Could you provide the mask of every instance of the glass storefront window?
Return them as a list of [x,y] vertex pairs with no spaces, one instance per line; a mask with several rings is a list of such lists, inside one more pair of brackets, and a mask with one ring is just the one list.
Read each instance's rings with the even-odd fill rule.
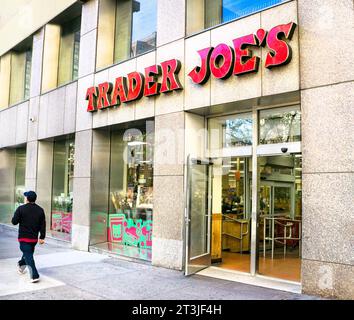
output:
[[150,50],[155,49],[156,45],[157,15],[157,0],[117,0],[116,17],[115,47],[114,50],[114,62],[118,62],[143,53]]
[[223,23],[246,16],[284,2],[288,0],[187,0],[187,34],[191,34],[217,25]]
[[239,114],[231,116],[222,117],[214,118],[209,119],[209,133],[210,149],[214,150],[221,148],[230,148],[244,146],[248,146],[252,145],[252,114],[248,113],[243,114]]
[[57,235],[69,240],[71,232],[72,221],[73,191],[74,154],[75,152],[74,139],[66,139],[64,140],[59,140],[54,142],[53,151],[53,176],[52,199],[51,224],[51,230]]
[[80,16],[62,25],[61,28],[60,46],[59,55],[58,80],[58,85],[61,85],[77,79],[78,77],[79,56],[80,44],[80,36],[81,20],[81,16]]
[[25,180],[26,158],[26,147],[21,148],[11,149],[4,149],[0,151],[1,160],[0,161],[0,223],[11,224],[11,219],[15,210],[21,205],[24,204],[24,198],[23,194],[25,190]]
[[110,186],[109,213],[108,222],[108,242],[120,244],[126,246],[136,247],[145,250],[149,250],[146,255],[148,257],[152,244],[153,212],[153,144],[149,134],[147,134],[144,127],[140,127],[135,129],[130,129],[123,131],[113,131],[111,135],[111,153]]
[[272,144],[279,143],[294,142],[301,141],[301,112],[299,106],[295,107],[291,107],[270,109],[268,110],[261,110],[259,113],[259,144]]
[[20,148],[16,149],[15,171],[15,199],[14,210],[16,210],[20,205],[24,204],[24,197],[23,193],[25,192],[25,180],[26,158],[26,148]]

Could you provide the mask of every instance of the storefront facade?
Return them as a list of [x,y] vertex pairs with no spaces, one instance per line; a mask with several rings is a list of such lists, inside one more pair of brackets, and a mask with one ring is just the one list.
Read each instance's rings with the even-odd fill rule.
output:
[[[34,32],[32,37],[1,56],[0,65],[0,222],[6,226],[23,187],[38,192],[38,202],[46,211],[49,236],[69,244],[75,249],[113,254],[183,271],[188,275],[197,272],[207,275],[250,278],[254,281],[272,281],[295,287],[305,293],[350,299],[354,298],[353,142],[354,64],[350,51],[354,46],[354,10],[352,1],[259,1],[253,5],[241,4],[236,8],[233,1],[148,1],[91,0],[74,3],[65,10],[50,18],[51,22]],[[14,61],[22,61],[23,80],[13,80]]]

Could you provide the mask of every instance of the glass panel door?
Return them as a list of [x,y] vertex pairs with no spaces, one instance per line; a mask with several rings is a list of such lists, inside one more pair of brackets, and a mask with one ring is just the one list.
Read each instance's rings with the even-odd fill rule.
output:
[[286,154],[260,157],[258,158],[260,179],[259,186],[259,226],[258,230],[259,234],[259,274],[291,281],[300,282],[301,264],[301,206],[297,205],[301,199],[301,154]]
[[188,158],[187,175],[187,199],[186,222],[186,252],[185,275],[193,274],[211,265],[210,239],[211,229],[210,202],[210,173],[211,167],[208,160],[202,161],[203,160],[192,159]]

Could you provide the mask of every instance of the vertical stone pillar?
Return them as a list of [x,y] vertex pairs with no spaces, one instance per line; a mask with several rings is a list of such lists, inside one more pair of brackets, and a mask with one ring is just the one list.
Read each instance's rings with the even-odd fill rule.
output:
[[44,209],[46,216],[47,226],[47,230],[50,230],[51,217],[52,199],[52,183],[53,161],[53,142],[43,141],[35,141],[27,144],[27,154],[26,177],[33,177],[34,173],[32,163],[35,164],[37,161],[37,174],[36,172],[37,183],[36,190],[38,198],[37,203]]
[[72,246],[79,250],[87,251],[89,246],[90,230],[91,194],[91,174],[92,152],[92,115],[86,111],[87,101],[85,100],[87,88],[93,85],[96,60],[96,47],[97,35],[98,13],[98,0],[91,0],[84,3],[82,7],[82,15],[79,64],[79,76],[77,90],[76,124],[75,147],[75,154],[73,192],[74,196],[73,211],[72,234]]
[[91,174],[92,152],[92,130],[91,130],[80,131],[76,133],[75,140],[75,161],[74,168],[73,191],[73,199],[74,197],[73,208],[72,235],[72,247],[79,250],[87,251],[89,246],[90,228],[91,198]]
[[353,111],[354,99],[354,62],[352,51],[354,44],[354,14],[353,1],[317,1],[298,0],[300,40],[300,66],[301,88],[303,167],[303,234],[302,287],[304,293],[348,299],[354,298],[354,161],[354,115]]
[[158,47],[165,44],[185,37],[185,6],[186,1],[182,0],[157,0],[157,45]]
[[185,125],[184,112],[177,112],[155,117],[155,138],[154,161],[154,200],[153,225],[152,264],[154,265],[181,270],[183,266],[183,222],[185,202],[184,193],[184,129]]

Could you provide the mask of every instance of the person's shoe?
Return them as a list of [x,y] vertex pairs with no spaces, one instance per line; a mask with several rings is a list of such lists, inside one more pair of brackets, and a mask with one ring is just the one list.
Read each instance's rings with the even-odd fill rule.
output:
[[31,283],[35,283],[39,281],[39,276],[38,278],[34,278],[30,280]]
[[23,266],[17,265],[18,267],[18,271],[17,269],[18,274],[22,275],[26,273],[26,269],[25,271],[26,266]]

